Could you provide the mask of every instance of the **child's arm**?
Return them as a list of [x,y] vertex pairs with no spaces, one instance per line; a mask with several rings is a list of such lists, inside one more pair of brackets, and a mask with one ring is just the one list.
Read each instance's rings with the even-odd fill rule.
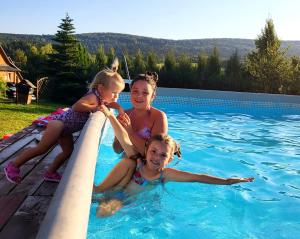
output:
[[106,106],[110,108],[112,108],[118,110],[120,116],[121,115],[125,114],[125,112],[123,108],[116,102],[110,102],[112,103],[108,103]]
[[170,168],[166,168],[164,171],[164,174],[166,181],[187,182],[196,182],[210,184],[228,185],[245,182],[251,182],[255,179],[253,177],[247,178],[228,178],[226,179],[208,175],[204,174],[197,174],[178,170]]
[[85,96],[84,96],[77,101],[72,107],[73,110],[77,112],[94,112],[96,111],[98,106],[98,102],[95,95],[93,94],[89,94]]
[[137,154],[137,152],[135,149],[135,148],[130,140],[130,139],[127,132],[126,131],[116,118],[113,113],[109,111],[109,110],[106,106],[102,105],[100,108],[100,109],[108,118],[109,119],[114,130],[115,135],[120,143],[125,152],[128,157],[130,157]]

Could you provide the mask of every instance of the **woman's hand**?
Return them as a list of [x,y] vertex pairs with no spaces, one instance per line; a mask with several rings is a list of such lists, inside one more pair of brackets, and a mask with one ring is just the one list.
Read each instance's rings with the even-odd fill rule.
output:
[[249,182],[253,182],[254,180],[254,178],[252,177],[248,177],[250,178],[230,178],[226,179],[226,180],[228,184],[229,185],[238,183]]
[[126,130],[127,132],[131,130],[132,130],[131,121],[129,116],[124,112],[123,114],[120,113],[117,117],[118,120],[121,124]]

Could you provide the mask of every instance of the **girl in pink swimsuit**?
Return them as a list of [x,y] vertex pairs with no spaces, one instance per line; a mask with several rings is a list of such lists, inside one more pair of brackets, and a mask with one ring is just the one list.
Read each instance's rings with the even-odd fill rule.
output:
[[152,136],[147,142],[145,150],[145,157],[138,154],[126,131],[111,112],[105,107],[105,106],[101,106],[101,111],[108,117],[115,132],[115,134],[125,151],[128,157],[124,157],[113,169],[100,185],[94,187],[94,192],[112,192],[110,198],[102,200],[97,209],[97,216],[108,216],[113,214],[118,211],[129,196],[146,190],[150,190],[157,185],[173,181],[174,182],[196,182],[210,184],[228,185],[246,182],[252,182],[255,178],[221,178],[209,175],[183,171],[167,167],[167,165],[173,160],[174,155],[181,156],[179,146],[170,136],[161,134]]
[[[126,130],[132,142],[135,146],[138,152],[143,155],[145,150],[145,143],[152,135],[161,134],[166,134],[168,130],[167,118],[165,113],[151,106],[153,100],[155,99],[157,86],[158,76],[155,72],[147,72],[144,74],[140,74],[132,81],[131,86],[131,101],[133,108],[126,110],[124,114],[118,116],[118,120]],[[121,146],[117,140],[115,140],[113,146],[115,152],[120,153],[124,151]]]
[[13,183],[18,183],[21,181],[20,168],[24,163],[36,156],[43,154],[49,150],[52,146],[58,142],[62,148],[62,152],[58,154],[53,162],[44,173],[44,180],[49,181],[59,182],[62,176],[56,171],[71,154],[73,150],[73,138],[72,133],[81,130],[89,117],[90,113],[97,111],[99,107],[102,103],[106,103],[117,106],[116,101],[120,92],[124,89],[124,81],[120,75],[115,71],[107,69],[97,73],[90,87],[90,91],[73,105],[72,108],[60,115],[55,116],[54,119],[49,122],[41,140],[36,147],[26,149],[13,161],[10,162],[4,169],[7,180]]

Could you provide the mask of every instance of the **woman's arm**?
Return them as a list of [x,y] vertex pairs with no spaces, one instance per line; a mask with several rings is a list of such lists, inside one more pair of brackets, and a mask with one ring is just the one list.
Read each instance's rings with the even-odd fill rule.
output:
[[118,140],[119,141],[127,156],[130,157],[137,154],[137,152],[135,149],[135,148],[130,140],[130,139],[127,132],[126,131],[116,118],[112,112],[110,112],[106,106],[102,105],[101,107],[100,105],[100,110],[105,114],[110,121],[111,124],[114,130],[115,135]]
[[251,182],[255,179],[253,177],[247,178],[228,178],[226,179],[208,175],[204,174],[199,174],[182,171],[170,168],[166,168],[164,171],[164,174],[166,181],[185,182],[196,182],[210,184],[228,185],[245,182]]

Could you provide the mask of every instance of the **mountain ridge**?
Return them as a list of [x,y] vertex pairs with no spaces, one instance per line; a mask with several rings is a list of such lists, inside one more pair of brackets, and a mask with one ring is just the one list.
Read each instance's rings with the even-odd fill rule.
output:
[[[170,49],[173,49],[177,57],[183,54],[187,54],[195,60],[201,51],[209,55],[210,55],[214,47],[218,48],[221,59],[227,59],[237,50],[242,59],[251,51],[255,49],[255,44],[253,39],[233,38],[215,38],[193,39],[175,40],[169,39],[148,37],[121,33],[111,33],[107,32],[105,33],[87,33],[75,34],[79,41],[83,43],[92,54],[95,54],[100,44],[104,45],[107,52],[110,47],[115,48],[117,54],[121,54],[125,49],[129,54],[134,55],[139,48],[142,51],[144,55],[151,51],[155,52],[161,59]],[[19,41],[32,42],[36,44],[44,44],[52,42],[53,35],[18,34],[8,33],[0,33],[0,43],[7,44],[13,41]],[[300,41],[295,41],[292,40],[288,41],[281,41],[281,48],[287,48],[288,56],[300,56]]]

